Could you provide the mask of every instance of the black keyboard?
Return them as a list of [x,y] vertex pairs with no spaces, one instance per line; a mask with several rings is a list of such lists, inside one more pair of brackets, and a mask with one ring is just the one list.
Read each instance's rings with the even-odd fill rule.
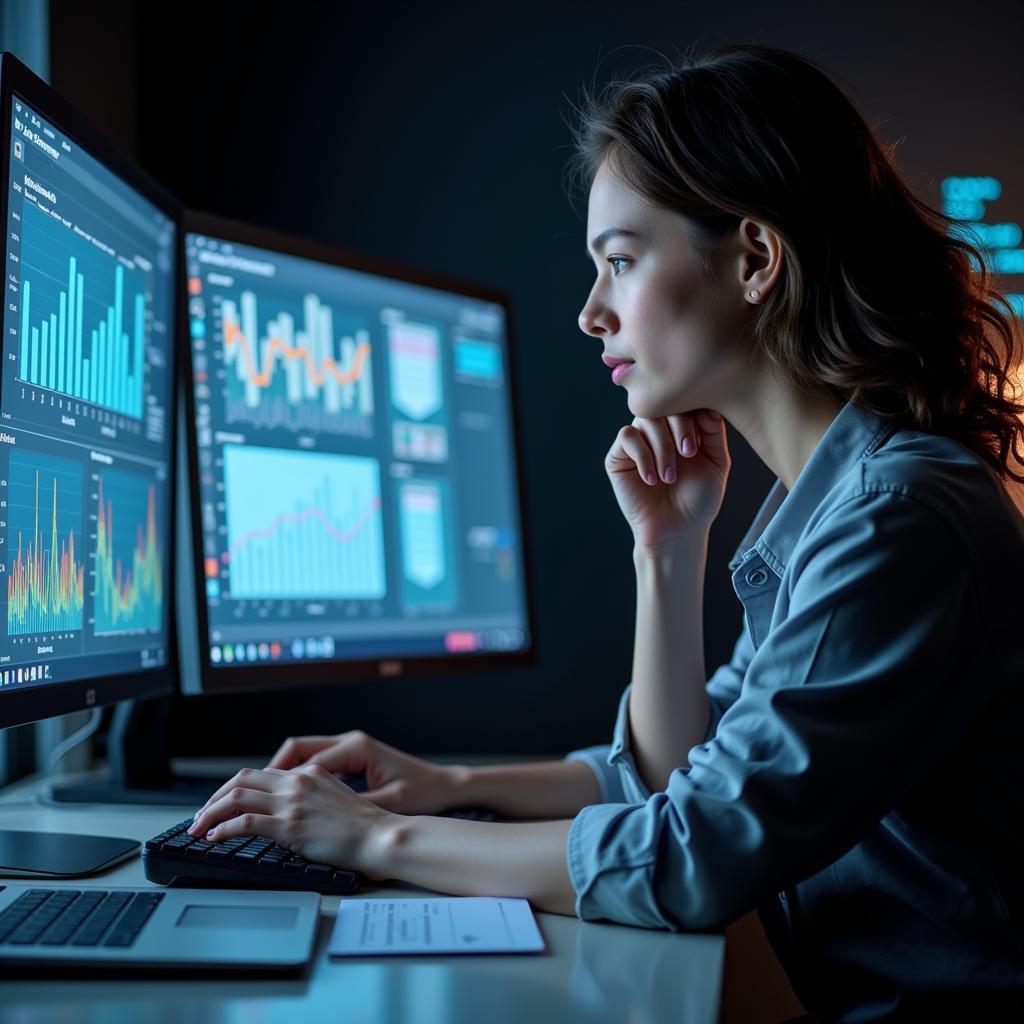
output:
[[[151,882],[166,885],[216,884],[227,887],[309,890],[331,895],[350,895],[358,889],[363,879],[357,872],[307,860],[266,838],[254,836],[238,837],[217,843],[187,834],[194,819],[188,818],[147,841],[142,853],[145,876]],[[444,816],[470,820],[492,821],[496,816],[488,809],[465,808],[447,812]]]
[[252,836],[237,837],[217,843],[187,834],[194,819],[188,818],[146,842],[143,851],[143,861],[146,878],[154,883],[187,885],[214,883],[233,887],[311,890],[327,894],[348,895],[358,889],[362,877],[355,872],[336,868],[331,865],[311,862],[264,837]]
[[133,944],[147,921],[163,898],[162,893],[112,891],[93,889],[82,891],[38,888],[27,891],[0,914],[0,946],[40,946],[109,947],[128,948]]

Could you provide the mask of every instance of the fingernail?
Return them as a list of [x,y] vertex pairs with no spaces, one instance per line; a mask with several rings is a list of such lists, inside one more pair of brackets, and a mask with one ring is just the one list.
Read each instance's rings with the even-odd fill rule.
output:
[[647,473],[645,478],[648,484],[652,485],[656,483],[656,475],[652,472]]
[[693,441],[690,437],[686,437],[683,442],[682,452],[684,456],[692,456],[695,452],[695,445]]
[[676,479],[676,471],[674,467],[670,466],[664,470],[664,479],[666,483],[674,483]]
[[212,837],[214,833],[215,829],[211,827],[211,829],[207,831],[206,836],[208,839]]

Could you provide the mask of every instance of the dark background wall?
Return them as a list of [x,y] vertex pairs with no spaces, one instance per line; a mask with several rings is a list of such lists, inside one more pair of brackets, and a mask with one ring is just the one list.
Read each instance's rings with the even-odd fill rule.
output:
[[[635,591],[629,534],[604,475],[603,458],[619,427],[630,419],[623,391],[610,385],[597,342],[580,334],[575,320],[594,276],[584,250],[585,209],[572,210],[561,182],[571,137],[567,124],[583,89],[688,49],[742,41],[784,46],[816,58],[834,70],[887,141],[898,142],[897,163],[917,190],[938,204],[938,180],[949,174],[994,174],[1005,183],[1001,221],[1020,212],[1024,73],[1019,54],[1024,5],[1010,4],[893,3],[872,0],[856,5],[732,3],[538,5],[503,15],[483,5],[145,3],[51,0],[52,80],[188,205],[497,286],[513,296],[528,497],[526,510],[538,634],[538,665],[527,671],[353,684],[327,689],[175,702],[176,739],[180,752],[269,752],[285,734],[362,728],[414,752],[557,752],[608,739],[617,698],[631,671]],[[723,510],[712,531],[704,610],[708,671],[727,658],[742,620],[725,565],[774,478],[733,430],[733,470]]]

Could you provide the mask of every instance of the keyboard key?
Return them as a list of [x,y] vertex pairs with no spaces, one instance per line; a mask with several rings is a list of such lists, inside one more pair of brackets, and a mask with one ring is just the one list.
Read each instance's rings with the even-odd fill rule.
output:
[[100,905],[72,942],[73,946],[92,946],[97,945],[122,911],[132,894],[120,893],[111,893]]
[[156,908],[163,896],[162,894],[140,894],[136,895],[131,904],[122,916],[116,927],[112,930],[103,944],[108,947],[127,947],[132,945],[143,927]]

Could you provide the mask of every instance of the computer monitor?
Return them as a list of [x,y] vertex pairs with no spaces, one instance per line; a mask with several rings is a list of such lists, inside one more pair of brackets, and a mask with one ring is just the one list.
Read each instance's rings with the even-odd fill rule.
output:
[[2,362],[0,378],[0,579],[4,626],[0,633],[0,728],[126,699],[173,692],[175,682],[172,573],[169,525],[174,496],[175,330],[179,211],[175,201],[126,159],[68,103],[7,52],[0,57],[0,115],[4,124],[0,215],[6,227]]
[[181,679],[185,693],[223,693],[530,664],[534,656],[523,520],[523,493],[508,299],[500,293],[255,227],[185,211],[186,297],[182,320],[186,369],[180,423],[187,486],[179,487],[179,615]]

